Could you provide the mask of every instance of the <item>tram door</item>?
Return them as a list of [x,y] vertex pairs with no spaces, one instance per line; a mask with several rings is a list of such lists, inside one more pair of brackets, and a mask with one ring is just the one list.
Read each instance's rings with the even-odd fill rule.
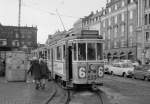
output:
[[5,71],[6,61],[5,63],[6,59],[6,51],[0,51],[0,76],[4,76],[5,75]]
[[72,73],[72,46],[68,46],[68,62],[69,74],[69,80],[71,80],[73,76]]

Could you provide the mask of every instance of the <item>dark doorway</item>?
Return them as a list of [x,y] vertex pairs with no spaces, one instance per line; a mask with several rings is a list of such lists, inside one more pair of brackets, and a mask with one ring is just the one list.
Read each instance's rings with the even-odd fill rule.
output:
[[68,48],[68,66],[69,70],[68,68],[69,72],[69,80],[71,80],[73,76],[72,75],[72,47],[70,45]]

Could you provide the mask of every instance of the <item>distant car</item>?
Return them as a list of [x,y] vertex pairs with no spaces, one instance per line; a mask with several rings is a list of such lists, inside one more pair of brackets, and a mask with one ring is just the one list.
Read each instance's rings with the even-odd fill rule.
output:
[[125,77],[132,76],[133,75],[134,67],[132,64],[128,63],[123,63],[125,62],[121,63],[123,62],[117,62],[119,63],[114,63],[109,69],[110,73],[114,75],[119,75]]
[[136,80],[137,79],[150,80],[150,65],[142,65],[137,67],[136,67],[133,74],[133,76]]

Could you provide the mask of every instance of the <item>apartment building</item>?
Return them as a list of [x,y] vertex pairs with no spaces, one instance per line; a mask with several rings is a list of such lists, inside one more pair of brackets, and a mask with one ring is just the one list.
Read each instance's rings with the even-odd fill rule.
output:
[[137,51],[136,42],[137,38],[136,34],[137,18],[137,5],[135,0],[108,0],[106,6],[105,10],[103,10],[103,15],[101,18],[101,29],[100,31],[106,41],[105,44],[105,49],[104,54],[105,58],[110,59],[136,59],[137,55]]
[[28,51],[32,50],[32,49],[37,47],[37,27],[31,27],[23,26],[19,28],[16,26],[8,26],[0,25],[0,51],[9,51],[18,49],[21,50],[28,50]]
[[137,50],[138,48],[138,57],[144,64],[146,61],[150,61],[150,0],[138,0],[138,20],[137,31],[137,35],[138,39],[137,40],[138,46]]

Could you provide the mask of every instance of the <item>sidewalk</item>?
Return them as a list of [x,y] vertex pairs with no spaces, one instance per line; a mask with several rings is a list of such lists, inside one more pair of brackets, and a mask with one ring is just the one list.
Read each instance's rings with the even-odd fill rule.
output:
[[47,85],[45,90],[35,90],[34,84],[33,83],[17,82],[8,82],[3,78],[0,77],[0,104],[41,104],[48,98],[51,93],[53,89],[51,84],[53,83],[51,82],[47,82]]

